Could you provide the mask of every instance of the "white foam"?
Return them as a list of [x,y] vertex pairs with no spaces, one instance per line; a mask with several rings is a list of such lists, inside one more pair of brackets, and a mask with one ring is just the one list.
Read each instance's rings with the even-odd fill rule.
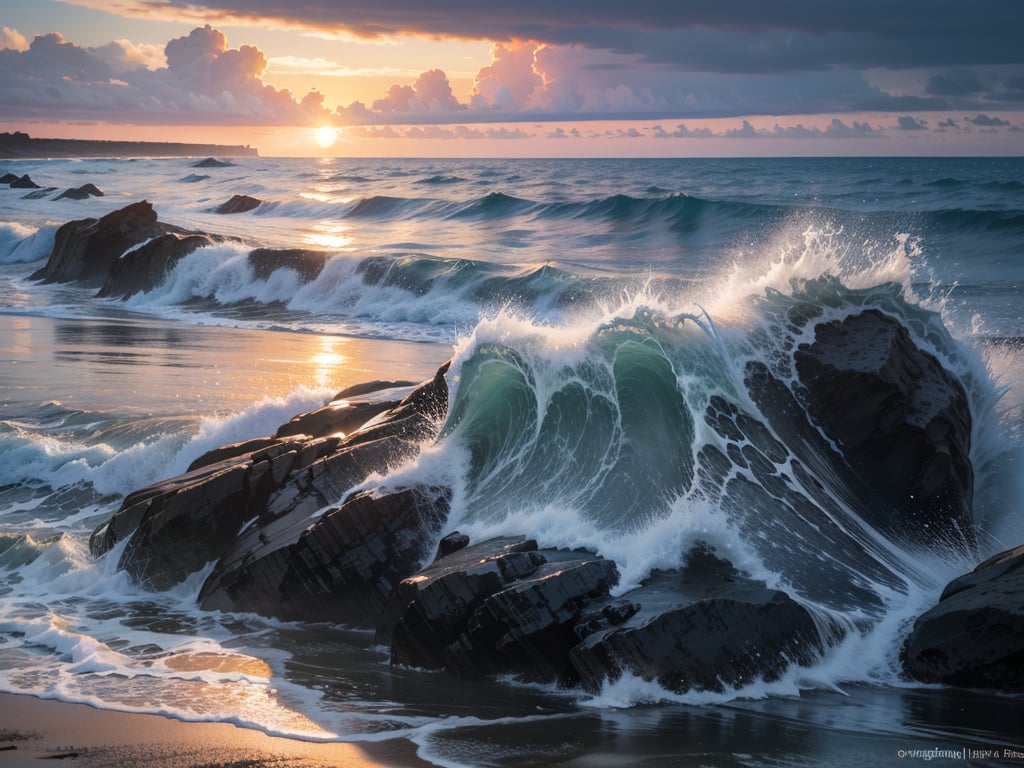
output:
[[48,257],[53,250],[55,234],[58,227],[54,225],[47,225],[36,228],[13,222],[0,222],[0,264],[26,263],[36,261]]

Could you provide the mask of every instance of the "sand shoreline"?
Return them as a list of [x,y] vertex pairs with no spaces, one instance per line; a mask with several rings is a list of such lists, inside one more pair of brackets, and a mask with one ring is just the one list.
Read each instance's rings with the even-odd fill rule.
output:
[[147,768],[182,768],[283,766],[289,768],[322,767],[369,768],[377,766],[392,768],[422,768],[429,764],[417,758],[414,745],[404,741],[360,745],[349,743],[317,743],[279,737],[225,723],[185,722],[157,715],[127,713],[97,709],[87,705],[42,699],[31,696],[0,693],[0,768],[46,765],[39,760],[58,760],[64,765],[92,768],[143,766]]

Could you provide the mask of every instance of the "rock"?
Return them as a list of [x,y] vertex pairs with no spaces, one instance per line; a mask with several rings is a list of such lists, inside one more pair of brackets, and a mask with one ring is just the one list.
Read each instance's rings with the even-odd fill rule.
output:
[[[283,486],[265,506],[253,524],[226,549],[200,591],[199,600],[203,609],[241,610],[287,619],[323,620],[324,612],[332,610],[331,601],[320,596],[319,601],[304,597],[302,587],[293,577],[287,590],[285,582],[289,577],[296,557],[298,541],[310,527],[319,512],[340,498],[372,472],[384,473],[384,468],[415,456],[417,449],[399,438],[391,437],[339,449],[311,463],[297,457],[295,462],[304,466],[293,471]],[[337,516],[343,520],[350,510]],[[418,563],[402,567],[416,568]],[[313,611],[308,618],[303,611]]]
[[212,157],[209,157],[202,160],[197,161],[191,164],[191,167],[200,168],[229,167],[234,165],[233,163],[226,161],[222,161]]
[[263,201],[247,195],[234,195],[230,199],[213,209],[213,213],[224,214],[233,214],[247,212],[256,208],[261,205]]
[[336,394],[333,399],[336,400],[343,400],[392,389],[397,389],[415,386],[417,382],[407,381],[393,381],[375,380],[373,381],[356,384],[346,388]]
[[0,184],[10,185],[20,178],[16,175],[8,172],[3,174],[0,178]]
[[138,293],[149,292],[161,284],[181,259],[199,249],[214,244],[222,239],[202,234],[165,234],[157,236],[126,253],[112,263],[105,280],[97,295],[101,297],[127,298]]
[[264,437],[266,438],[256,438],[238,443],[222,446],[206,452],[192,462],[187,469],[187,474],[197,469],[232,459],[236,459],[270,447],[286,442],[276,438]]
[[32,279],[48,282],[62,282],[81,281],[101,284],[105,280],[113,265],[126,250],[145,241],[170,233],[186,235],[186,231],[157,221],[157,214],[150,203],[141,200],[98,219],[91,218],[67,222],[57,230],[54,247],[46,265],[32,275]]
[[585,614],[576,629],[582,640],[568,654],[582,685],[592,692],[628,673],[678,693],[696,690],[722,692],[728,687],[741,687],[759,678],[769,681],[776,679],[792,664],[811,664],[826,647],[810,612],[787,595],[742,576],[727,562],[714,557],[706,548],[690,553],[684,570],[655,573],[639,587],[614,600],[596,603],[589,614]]
[[378,625],[376,639],[378,643],[391,643],[391,661],[412,666],[438,669],[445,665],[447,647],[458,638],[476,609],[482,605],[484,600],[512,582],[535,573],[546,560],[537,551],[537,542],[521,536],[496,538],[464,548],[439,560],[401,581]]
[[454,531],[441,538],[438,544],[438,548],[435,557],[435,561],[452,554],[468,546],[471,541],[468,536],[457,531]]
[[446,649],[446,669],[460,676],[487,674],[514,674],[524,679],[539,682],[556,682],[564,685],[576,682],[577,677],[570,660],[570,651],[579,642],[574,630],[586,609],[595,599],[605,597],[620,578],[614,562],[599,557],[577,552],[541,550],[539,554],[546,560],[530,577],[519,580],[486,598],[469,620],[464,630]]
[[324,440],[316,441],[283,441],[197,468],[180,476],[155,484],[129,495],[109,521],[95,530],[90,539],[90,549],[96,557],[104,554],[123,538],[130,538],[118,566],[127,571],[144,586],[151,589],[166,589],[220,556],[234,540],[243,525],[263,509],[272,492],[281,486],[302,460],[310,463],[336,447],[337,441]]
[[432,553],[433,545],[448,514],[448,490],[439,488],[414,488],[386,494],[360,493],[351,497],[340,506],[327,511],[303,532],[294,546],[288,570],[281,583],[281,593],[292,617],[315,621],[324,621],[374,627],[400,582],[418,569]]
[[69,188],[53,199],[55,200],[66,199],[81,200],[89,197],[96,196],[100,197],[104,196],[104,192],[93,184],[88,183],[77,188]]
[[870,522],[896,538],[917,543],[952,542],[973,543],[971,504],[974,476],[970,461],[971,431],[970,402],[961,384],[931,355],[916,346],[905,328],[897,321],[872,308],[838,321],[818,324],[814,342],[795,351],[797,371],[806,396],[808,411],[830,438],[841,447],[844,458],[863,483],[879,496],[886,505],[863,505],[868,514],[874,513]]
[[40,185],[37,184],[26,174],[9,182],[10,187],[13,189],[41,189]]
[[36,200],[49,198],[57,189],[53,187],[48,187],[46,188],[38,188],[22,196],[21,199],[30,200]]
[[305,282],[312,281],[319,275],[330,256],[324,252],[301,249],[274,249],[260,248],[251,252],[247,258],[254,271],[254,275],[257,279],[264,280],[268,279],[273,272],[282,268],[287,268],[296,271]]
[[278,428],[274,437],[280,438],[292,435],[304,434],[316,437],[322,437],[335,434],[346,434],[357,430],[377,415],[398,405],[398,402],[391,401],[375,402],[360,402],[334,401],[323,407],[294,417],[287,423]]
[[1024,545],[989,558],[969,573],[955,579],[946,586],[937,604],[917,619],[903,649],[902,660],[906,673],[915,680],[972,688],[989,688],[1018,693],[1024,692]]

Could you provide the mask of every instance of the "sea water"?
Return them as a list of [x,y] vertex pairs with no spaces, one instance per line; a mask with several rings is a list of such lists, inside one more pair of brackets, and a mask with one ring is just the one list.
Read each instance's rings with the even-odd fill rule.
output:
[[[1021,700],[910,684],[899,675],[898,650],[914,618],[933,604],[945,583],[989,554],[1024,542],[1020,464],[1024,367],[1024,159],[449,160],[239,159],[212,169],[179,159],[8,161],[0,170],[29,175],[53,194],[0,189],[0,690],[195,720],[220,720],[310,740],[413,740],[422,758],[437,765],[674,765],[881,764],[913,749],[1020,744]],[[195,601],[205,570],[167,593],[148,593],[116,569],[118,550],[97,561],[88,554],[87,537],[133,489],[175,474],[211,447],[268,434],[294,414],[320,406],[344,386],[372,379],[424,380],[451,357],[451,408],[440,437],[409,464],[369,483],[444,482],[455,494],[449,524],[474,538],[525,532],[548,546],[586,547],[618,562],[624,591],[655,568],[674,567],[691,544],[706,541],[748,573],[793,594],[821,618],[844,626],[847,638],[811,665],[793,668],[780,680],[717,693],[674,694],[627,676],[594,695],[503,680],[468,683],[437,673],[391,666],[369,633],[345,627],[280,623],[251,615],[199,611]],[[896,318],[961,381],[971,400],[977,544],[953,540],[922,549],[871,527],[843,481],[818,468],[821,491],[792,481],[794,461],[815,471],[815,457],[782,440],[773,459],[789,498],[806,498],[835,525],[819,526],[796,504],[767,504],[757,491],[745,496],[700,474],[700,449],[716,444],[702,413],[717,394],[762,417],[744,389],[744,367],[753,361],[792,379],[792,351],[811,337],[783,320],[796,307],[836,320],[867,306]],[[47,258],[60,223],[104,214],[144,198],[166,223],[244,239],[200,249],[181,260],[155,289],[124,300],[95,298],[95,287],[38,284],[28,278]],[[328,251],[326,268],[310,283],[286,268],[259,278],[244,258],[254,245]],[[213,209],[236,193],[264,201],[252,212],[224,216]],[[96,183],[105,197],[54,201],[60,189]],[[758,481],[738,464],[729,477]]]

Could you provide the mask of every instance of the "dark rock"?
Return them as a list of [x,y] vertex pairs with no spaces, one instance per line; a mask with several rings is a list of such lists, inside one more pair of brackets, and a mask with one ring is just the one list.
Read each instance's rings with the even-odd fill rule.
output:
[[415,571],[432,553],[433,543],[448,515],[448,491],[440,488],[415,488],[387,494],[361,493],[352,496],[339,507],[328,510],[303,532],[294,546],[287,573],[281,583],[281,592],[292,618],[374,627],[400,582]]
[[247,195],[234,195],[230,199],[213,209],[213,213],[224,214],[233,214],[247,212],[256,208],[261,205],[263,201]]
[[221,240],[210,236],[199,234],[164,234],[156,237],[116,259],[111,265],[107,276],[97,295],[101,297],[127,298],[135,294],[151,291],[163,282],[180,260],[195,251]]
[[[414,456],[417,449],[408,443],[394,437],[341,448],[310,463],[298,453],[294,462],[302,467],[294,468],[284,485],[263,508],[254,524],[227,548],[203,586],[199,598],[203,609],[243,610],[286,619],[321,619],[331,608],[330,602],[300,599],[301,605],[291,603],[292,595],[302,590],[292,580],[292,592],[285,592],[284,585],[293,566],[299,540],[310,527],[319,511],[333,503],[370,474]],[[304,610],[314,610],[310,618],[302,615]]]
[[418,382],[406,381],[393,381],[375,380],[368,382],[360,383],[346,388],[336,394],[333,399],[340,400],[362,396],[386,390],[410,387],[415,386]]
[[9,184],[12,189],[41,189],[40,185],[36,184],[27,174],[13,180]]
[[104,196],[104,192],[93,184],[88,183],[77,188],[69,188],[53,199],[57,200],[64,199],[82,200],[93,196],[100,197]]
[[242,442],[219,447],[206,452],[192,462],[186,471],[190,473],[200,468],[232,459],[236,459],[255,452],[284,443],[281,439],[267,437],[265,438],[257,438]]
[[691,552],[683,571],[656,572],[639,587],[614,600],[595,603],[576,626],[582,641],[569,652],[570,660],[583,685],[592,692],[628,673],[679,693],[691,690],[722,691],[727,687],[741,687],[759,678],[769,681],[776,679],[792,664],[812,663],[826,646],[809,611],[782,592],[740,575],[728,562],[713,556],[705,547]]
[[971,506],[974,475],[970,461],[971,429],[970,402],[961,384],[935,358],[917,346],[901,323],[872,308],[839,321],[818,324],[814,342],[795,351],[798,374],[807,396],[810,415],[840,447],[850,467],[888,506],[864,505],[868,513],[876,512],[871,522],[893,536],[922,543],[945,542],[973,542]]
[[464,630],[474,611],[482,605],[485,599],[511,583],[535,573],[546,559],[536,551],[537,543],[520,536],[492,539],[460,550],[435,562],[401,582],[379,622],[376,637],[378,643],[391,643],[392,662],[427,668],[441,668],[445,665],[447,648]]
[[18,180],[20,178],[16,175],[8,172],[3,174],[0,178],[0,184],[5,184],[9,185]]
[[126,250],[147,240],[170,233],[189,234],[176,227],[158,222],[156,213],[150,203],[141,200],[98,219],[91,218],[67,222],[57,230],[53,251],[46,265],[32,275],[32,279],[48,282],[64,282],[79,281],[101,283],[107,276],[114,264]]
[[270,496],[292,472],[306,450],[308,461],[333,450],[338,441],[321,440],[295,442],[279,441],[244,454],[199,467],[185,474],[153,485],[129,495],[109,521],[95,530],[90,539],[90,549],[96,557],[104,554],[123,538],[130,538],[118,564],[147,588],[160,589],[172,586],[220,556],[235,538],[243,525],[263,510]]
[[595,599],[606,597],[619,578],[615,563],[600,557],[574,552],[541,550],[539,554],[547,560],[528,578],[521,579],[486,598],[469,620],[464,631],[446,649],[446,669],[462,676],[485,674],[513,674],[532,681],[568,684],[576,681],[576,673],[569,660],[570,650],[579,642],[574,630],[585,610]]
[[324,252],[301,249],[274,249],[260,248],[251,252],[247,258],[254,271],[254,275],[257,279],[264,280],[268,279],[273,272],[282,268],[287,268],[296,271],[306,282],[314,280],[321,272],[330,255]]
[[293,435],[304,434],[316,437],[321,437],[340,433],[345,434],[355,431],[364,425],[375,416],[398,405],[398,402],[360,402],[350,403],[343,401],[334,401],[323,407],[294,417],[287,423],[278,428],[274,437],[279,438]]
[[921,681],[973,688],[991,688],[1005,691],[1024,692],[1024,545],[995,556],[977,566],[973,571],[955,579],[946,586],[937,605],[918,618],[904,646],[902,657],[905,670],[910,677]]
[[435,561],[452,554],[468,546],[471,541],[468,536],[457,531],[455,531],[442,537],[438,544],[438,548],[435,557]]
[[233,163],[226,161],[222,161],[212,157],[209,157],[192,163],[190,167],[201,168],[228,167],[233,166]]
[[22,196],[21,199],[30,200],[34,200],[45,199],[51,196],[57,189],[52,187],[48,187],[46,188],[38,188]]

